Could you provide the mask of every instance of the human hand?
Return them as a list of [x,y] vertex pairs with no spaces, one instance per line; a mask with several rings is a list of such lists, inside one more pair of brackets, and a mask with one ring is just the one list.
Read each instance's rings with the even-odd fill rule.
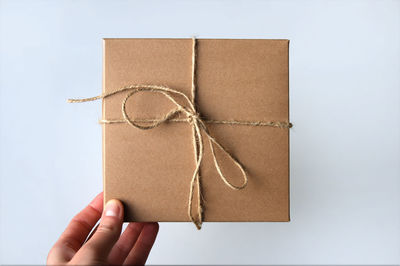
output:
[[[121,234],[123,219],[123,206],[121,202],[117,200],[112,200],[108,201],[103,212],[103,193],[99,193],[92,202],[73,218],[65,230],[49,252],[47,259],[47,264],[52,265],[123,265],[144,265],[158,233],[158,223],[129,223],[125,231]],[[100,224],[85,243],[85,240],[101,216]]]

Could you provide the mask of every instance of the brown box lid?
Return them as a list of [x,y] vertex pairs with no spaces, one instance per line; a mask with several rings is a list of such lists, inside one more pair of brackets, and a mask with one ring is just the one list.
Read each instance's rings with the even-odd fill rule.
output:
[[[126,221],[190,221],[187,210],[190,184],[195,164],[191,124],[168,122],[150,130],[139,130],[126,123],[103,124],[103,161],[105,202],[115,197],[125,204]],[[197,44],[197,92],[196,101],[197,109],[203,118],[220,120],[273,121],[289,121],[288,84],[288,40],[246,39],[198,39]],[[248,184],[243,190],[233,190],[224,184],[215,168],[207,140],[204,141],[204,158],[200,169],[205,221],[289,221],[289,130],[285,128],[216,124],[207,124],[210,134],[236,158],[242,163],[248,174]],[[162,84],[191,96],[191,79],[192,39],[104,39],[104,52],[103,94],[131,84]],[[129,116],[137,118],[152,118],[164,116],[173,106],[164,96],[145,93],[139,93],[128,100],[127,109]],[[121,104],[127,93],[121,93],[103,99],[103,120],[122,119]],[[243,183],[241,173],[224,154],[217,151],[217,156],[226,177],[235,185]],[[196,216],[196,206],[192,214]]]

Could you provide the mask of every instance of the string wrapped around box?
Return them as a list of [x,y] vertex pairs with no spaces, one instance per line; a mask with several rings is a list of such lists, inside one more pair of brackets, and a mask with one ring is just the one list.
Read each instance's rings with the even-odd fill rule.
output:
[[[147,130],[152,129],[166,122],[184,122],[189,124],[192,128],[192,135],[195,164],[195,168],[191,179],[188,203],[188,216],[198,229],[201,229],[203,218],[202,198],[200,176],[199,170],[204,156],[204,142],[202,132],[203,132],[209,143],[215,167],[220,177],[227,186],[234,190],[240,190],[246,187],[248,180],[247,174],[241,163],[236,159],[212,136],[207,128],[207,124],[218,124],[235,126],[273,127],[287,129],[292,127],[291,122],[281,121],[253,121],[231,120],[215,120],[202,118],[196,108],[196,59],[197,55],[196,50],[197,42],[195,38],[192,38],[192,55],[191,96],[190,98],[185,94],[167,86],[143,84],[131,85],[120,88],[112,92],[89,98],[77,99],[69,99],[68,102],[73,103],[79,103],[97,100],[107,98],[120,93],[128,92],[121,104],[121,108],[123,119],[115,120],[101,119],[100,123],[107,124],[126,123],[135,128],[143,130]],[[176,107],[160,118],[148,119],[132,119],[128,114],[126,110],[127,100],[138,92],[145,92],[161,94],[173,103]],[[215,148],[219,149],[228,156],[228,157],[240,171],[243,177],[243,181],[241,185],[237,186],[232,184],[225,176],[220,166],[215,152]],[[192,213],[193,198],[195,186],[197,187],[197,219],[195,219]],[[177,97],[182,97],[185,101],[186,105],[178,103]],[[183,118],[178,116],[183,114]]]

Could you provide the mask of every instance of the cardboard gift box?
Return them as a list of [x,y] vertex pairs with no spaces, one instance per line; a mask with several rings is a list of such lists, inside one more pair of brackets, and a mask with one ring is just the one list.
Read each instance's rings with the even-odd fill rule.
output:
[[[289,40],[242,39],[104,39],[103,97],[103,132],[104,200],[120,199],[125,205],[125,221],[193,221],[200,227],[201,221],[224,222],[289,221],[289,134],[288,69]],[[125,117],[144,125],[153,124],[176,107],[164,94],[151,91],[138,91],[128,97],[130,89],[126,87],[133,84],[139,89],[141,84],[155,84],[181,92],[192,100],[192,85],[195,85],[195,114],[201,119],[200,130],[204,148],[198,177],[193,177],[199,153],[199,140],[189,117],[177,112],[155,127],[148,130],[141,130],[130,125]],[[232,186],[242,186],[244,181],[240,168],[233,160],[237,160],[246,172],[247,184],[241,189],[231,189],[218,172],[217,167]],[[227,153],[215,146],[216,167],[206,132],[226,149]],[[171,95],[186,110],[190,109],[182,95]],[[235,124],[231,121],[248,122]]]

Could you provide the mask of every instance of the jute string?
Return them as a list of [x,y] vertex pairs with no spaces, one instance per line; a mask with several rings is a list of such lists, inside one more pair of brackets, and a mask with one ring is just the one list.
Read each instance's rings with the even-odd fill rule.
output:
[[[288,122],[272,121],[252,121],[230,120],[211,120],[201,118],[196,108],[196,59],[197,55],[196,50],[197,43],[195,38],[192,38],[192,53],[191,98],[181,92],[166,86],[141,84],[122,87],[114,91],[90,98],[78,99],[69,99],[68,102],[73,103],[79,103],[98,100],[110,97],[124,92],[128,92],[121,104],[123,119],[115,120],[101,119],[100,123],[107,124],[122,123],[126,123],[133,127],[143,130],[152,129],[166,122],[183,122],[188,123],[192,127],[195,168],[191,179],[188,203],[188,215],[197,228],[201,229],[203,220],[202,199],[200,168],[203,158],[204,152],[204,141],[201,133],[203,132],[209,144],[214,164],[217,171],[223,182],[230,188],[234,190],[240,190],[246,187],[248,180],[247,174],[240,162],[236,159],[212,136],[211,136],[206,124],[217,124],[251,126],[263,126],[283,128],[291,128],[292,124]],[[174,104],[175,108],[170,111],[161,118],[141,119],[134,119],[129,116],[126,110],[126,106],[128,99],[138,92],[144,92],[157,93],[163,95]],[[222,151],[241,172],[243,179],[242,184],[237,186],[231,183],[224,174],[220,166],[216,156],[215,149]],[[195,185],[197,189],[197,219],[195,219],[192,213],[193,198]],[[186,104],[179,104],[176,97],[182,97]],[[184,118],[177,118],[181,113]]]

